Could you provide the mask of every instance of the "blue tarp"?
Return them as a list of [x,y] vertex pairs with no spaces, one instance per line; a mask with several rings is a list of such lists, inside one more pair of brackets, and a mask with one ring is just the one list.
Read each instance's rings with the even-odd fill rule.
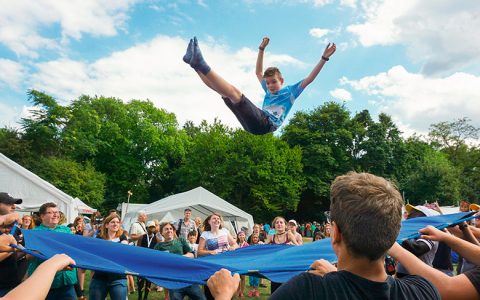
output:
[[[301,246],[275,245],[256,245],[221,254],[192,259],[169,253],[139,247],[135,247],[103,240],[47,231],[37,231],[25,230],[26,252],[40,258],[45,259],[59,253],[64,253],[76,260],[76,266],[81,268],[123,274],[131,274],[144,277],[158,285],[168,288],[178,288],[194,284],[204,284],[212,274],[221,268],[226,268],[233,272],[262,276],[276,282],[284,282],[296,275],[307,270],[313,261],[322,258],[334,263],[337,259],[328,239],[310,243]],[[418,236],[418,230],[428,225],[443,228],[460,222],[464,219],[470,217],[473,213],[459,213],[447,215],[424,217],[403,221],[401,231],[396,241]]]

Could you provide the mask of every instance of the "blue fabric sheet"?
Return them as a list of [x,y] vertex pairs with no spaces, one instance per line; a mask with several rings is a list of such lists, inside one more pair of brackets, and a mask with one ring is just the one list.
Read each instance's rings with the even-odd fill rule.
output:
[[[335,262],[337,258],[333,251],[329,238],[300,246],[276,245],[255,245],[220,254],[193,259],[173,254],[145,248],[135,247],[103,240],[74,235],[45,231],[37,231],[25,230],[26,252],[43,259],[48,258],[59,253],[64,253],[72,257],[76,262],[76,266],[81,268],[121,274],[131,274],[143,277],[161,286],[168,288],[179,288],[194,284],[204,284],[212,274],[221,268],[225,268],[240,274],[250,274],[265,277],[275,282],[284,282],[296,275],[307,270],[313,261],[323,258],[331,262]],[[397,241],[418,236],[418,230],[429,224],[439,228],[458,223],[472,215],[472,213],[457,213],[457,214],[429,217],[424,217],[403,221],[401,231],[398,237]]]

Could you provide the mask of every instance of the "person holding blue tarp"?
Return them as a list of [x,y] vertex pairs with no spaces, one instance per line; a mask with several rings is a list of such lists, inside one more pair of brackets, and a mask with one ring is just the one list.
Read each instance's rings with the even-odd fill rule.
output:
[[[54,279],[49,292],[46,298],[48,300],[55,300],[59,299],[66,300],[76,300],[77,298],[74,286],[77,282],[76,268],[71,270],[68,270],[57,272]],[[42,205],[39,210],[41,224],[33,229],[31,231],[53,231],[68,234],[72,234],[71,230],[67,226],[59,225],[60,216],[60,212],[56,204],[52,202],[49,202]],[[35,258],[29,263],[28,272],[30,277],[42,262],[39,258]]]
[[[163,237],[164,237],[164,241],[157,243],[155,247],[156,250],[167,252],[179,255],[183,255],[187,257],[193,258],[194,254],[188,243],[185,238],[176,236],[176,230],[171,223],[161,223],[160,226],[160,231]],[[183,300],[184,296],[189,296],[193,300],[205,300],[205,297],[199,285],[192,285],[184,288],[176,289],[170,289],[169,291],[170,299],[175,300]]]
[[[204,222],[204,230],[201,235],[199,244],[198,249],[198,256],[216,255],[224,252],[234,250],[238,248],[236,241],[227,229],[222,226],[224,226],[223,219],[221,215],[217,213],[213,213],[206,218]],[[206,285],[204,291],[207,299],[214,299],[210,292]]]
[[[302,273],[292,278],[277,289],[270,299],[385,299],[427,299],[431,300],[440,299],[437,289],[428,281],[422,277],[409,275],[399,279],[387,275],[384,266],[385,257],[386,253],[395,242],[400,230],[403,201],[401,195],[392,183],[380,177],[371,174],[351,172],[345,175],[337,177],[332,184],[330,195],[331,202],[330,206],[332,226],[331,243],[334,251],[338,258],[338,269],[329,262],[325,260],[316,261],[311,267],[313,271]],[[208,281],[208,285],[212,293],[219,299],[227,299],[234,294],[239,282],[239,277],[236,273],[233,277],[228,270],[222,269],[213,275]],[[369,237],[365,238],[365,232],[369,232]]]
[[[125,300],[127,296],[127,284],[126,275],[95,271],[90,285],[89,294],[89,300],[104,300],[109,293],[111,300]],[[116,214],[111,214],[104,219],[98,238],[118,243],[128,244],[128,239],[120,225],[120,217]]]
[[[412,254],[403,248],[397,243],[389,250],[389,254],[402,263],[409,272],[411,274],[422,276],[432,282],[438,289],[442,298],[446,300],[452,299],[454,300],[458,299],[467,300],[480,299],[480,245],[471,243],[456,237],[449,233],[441,231],[432,226],[428,226],[420,230],[421,238],[435,241],[444,242],[455,251],[465,258],[477,265],[474,269],[470,270],[465,273],[451,277],[425,264]],[[470,234],[470,227],[465,224],[461,224],[457,226],[465,234]]]

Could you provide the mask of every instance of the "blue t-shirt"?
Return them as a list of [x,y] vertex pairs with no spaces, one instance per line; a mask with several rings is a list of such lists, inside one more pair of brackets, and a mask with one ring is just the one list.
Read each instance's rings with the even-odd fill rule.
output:
[[296,99],[301,93],[303,90],[301,87],[302,80],[293,85],[286,86],[282,88],[276,93],[272,94],[268,91],[265,80],[262,80],[261,84],[266,94],[263,103],[262,110],[267,113],[268,117],[277,128],[281,126]]

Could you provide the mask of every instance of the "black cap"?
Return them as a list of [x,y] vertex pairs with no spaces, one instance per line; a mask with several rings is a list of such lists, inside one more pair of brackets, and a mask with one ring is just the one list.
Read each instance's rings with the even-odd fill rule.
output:
[[13,198],[12,196],[7,193],[3,192],[1,192],[0,195],[0,203],[9,204],[20,204],[22,203],[22,199]]

